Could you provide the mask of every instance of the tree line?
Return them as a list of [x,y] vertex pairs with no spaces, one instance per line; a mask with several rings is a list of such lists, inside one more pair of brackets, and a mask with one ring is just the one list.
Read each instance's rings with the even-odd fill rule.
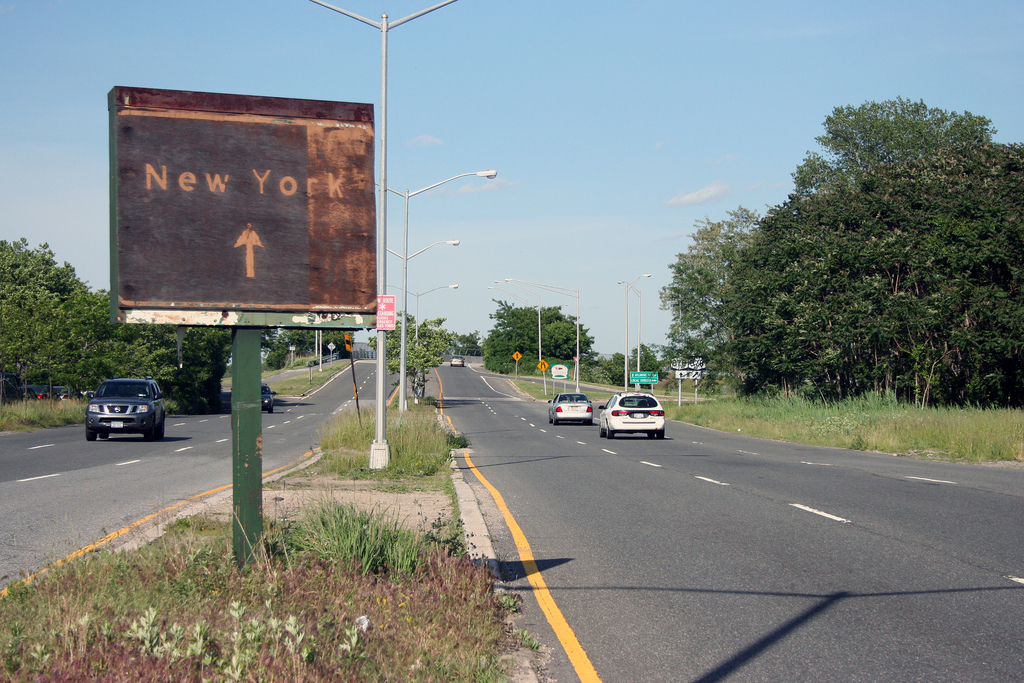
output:
[[105,378],[153,376],[181,411],[200,413],[217,412],[221,409],[220,387],[230,355],[230,331],[219,329],[189,328],[183,340],[181,367],[178,362],[178,338],[176,326],[119,324],[110,322],[110,297],[106,291],[90,291],[69,263],[59,264],[46,243],[32,249],[24,238],[10,242],[0,240],[0,367],[8,381],[4,398],[9,400],[12,385],[66,386],[73,395],[96,389]]
[[698,220],[692,246],[671,265],[672,283],[661,291],[662,307],[673,313],[667,353],[684,359],[705,359],[713,380],[731,376],[746,394],[782,392],[835,401],[870,393],[887,394],[921,405],[1022,406],[1024,397],[1024,149],[1020,144],[994,144],[991,122],[983,117],[928,108],[924,103],[901,100],[836,108],[825,123],[826,134],[816,139],[823,152],[811,152],[794,174],[795,192],[762,216],[741,206],[722,221]]

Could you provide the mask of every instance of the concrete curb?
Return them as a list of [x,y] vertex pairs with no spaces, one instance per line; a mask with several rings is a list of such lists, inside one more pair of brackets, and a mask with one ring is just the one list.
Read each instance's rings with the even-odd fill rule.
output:
[[463,524],[467,550],[469,557],[479,564],[487,566],[494,578],[500,580],[499,564],[494,551],[486,524],[477,499],[472,489],[463,476],[463,472],[456,459],[460,454],[471,453],[470,449],[453,450],[453,458],[450,463],[460,516]]

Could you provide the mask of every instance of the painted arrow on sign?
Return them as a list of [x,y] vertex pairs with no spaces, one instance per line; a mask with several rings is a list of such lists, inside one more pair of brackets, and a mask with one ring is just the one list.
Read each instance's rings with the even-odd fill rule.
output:
[[247,223],[247,227],[235,242],[234,247],[236,248],[245,246],[246,250],[246,277],[251,278],[255,278],[255,270],[254,247],[265,248],[258,235],[252,227],[251,223]]

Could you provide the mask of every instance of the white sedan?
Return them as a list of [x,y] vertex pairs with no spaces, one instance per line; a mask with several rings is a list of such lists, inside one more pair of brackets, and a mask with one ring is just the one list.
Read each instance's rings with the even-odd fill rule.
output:
[[600,428],[599,437],[613,439],[617,433],[646,433],[649,438],[663,439],[665,435],[665,411],[656,398],[651,394],[636,392],[620,392],[610,397],[606,405],[599,406],[602,411],[599,422]]
[[557,425],[563,422],[581,422],[589,425],[593,425],[593,407],[591,401],[583,393],[560,393],[553,400],[549,401],[548,414],[550,424]]

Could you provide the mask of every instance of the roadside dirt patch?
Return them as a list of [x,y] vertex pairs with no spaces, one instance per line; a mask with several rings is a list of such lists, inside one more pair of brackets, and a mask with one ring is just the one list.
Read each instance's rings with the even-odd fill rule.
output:
[[[396,518],[405,527],[427,532],[438,519],[450,519],[453,515],[453,506],[448,496],[443,491],[388,491],[379,489],[380,483],[356,480],[340,480],[332,477],[292,475],[266,486],[263,491],[264,518],[268,520],[294,520],[300,516],[303,509],[312,505],[334,502],[353,505],[361,510],[372,511]],[[230,496],[195,508],[190,513],[230,522],[232,501]]]

